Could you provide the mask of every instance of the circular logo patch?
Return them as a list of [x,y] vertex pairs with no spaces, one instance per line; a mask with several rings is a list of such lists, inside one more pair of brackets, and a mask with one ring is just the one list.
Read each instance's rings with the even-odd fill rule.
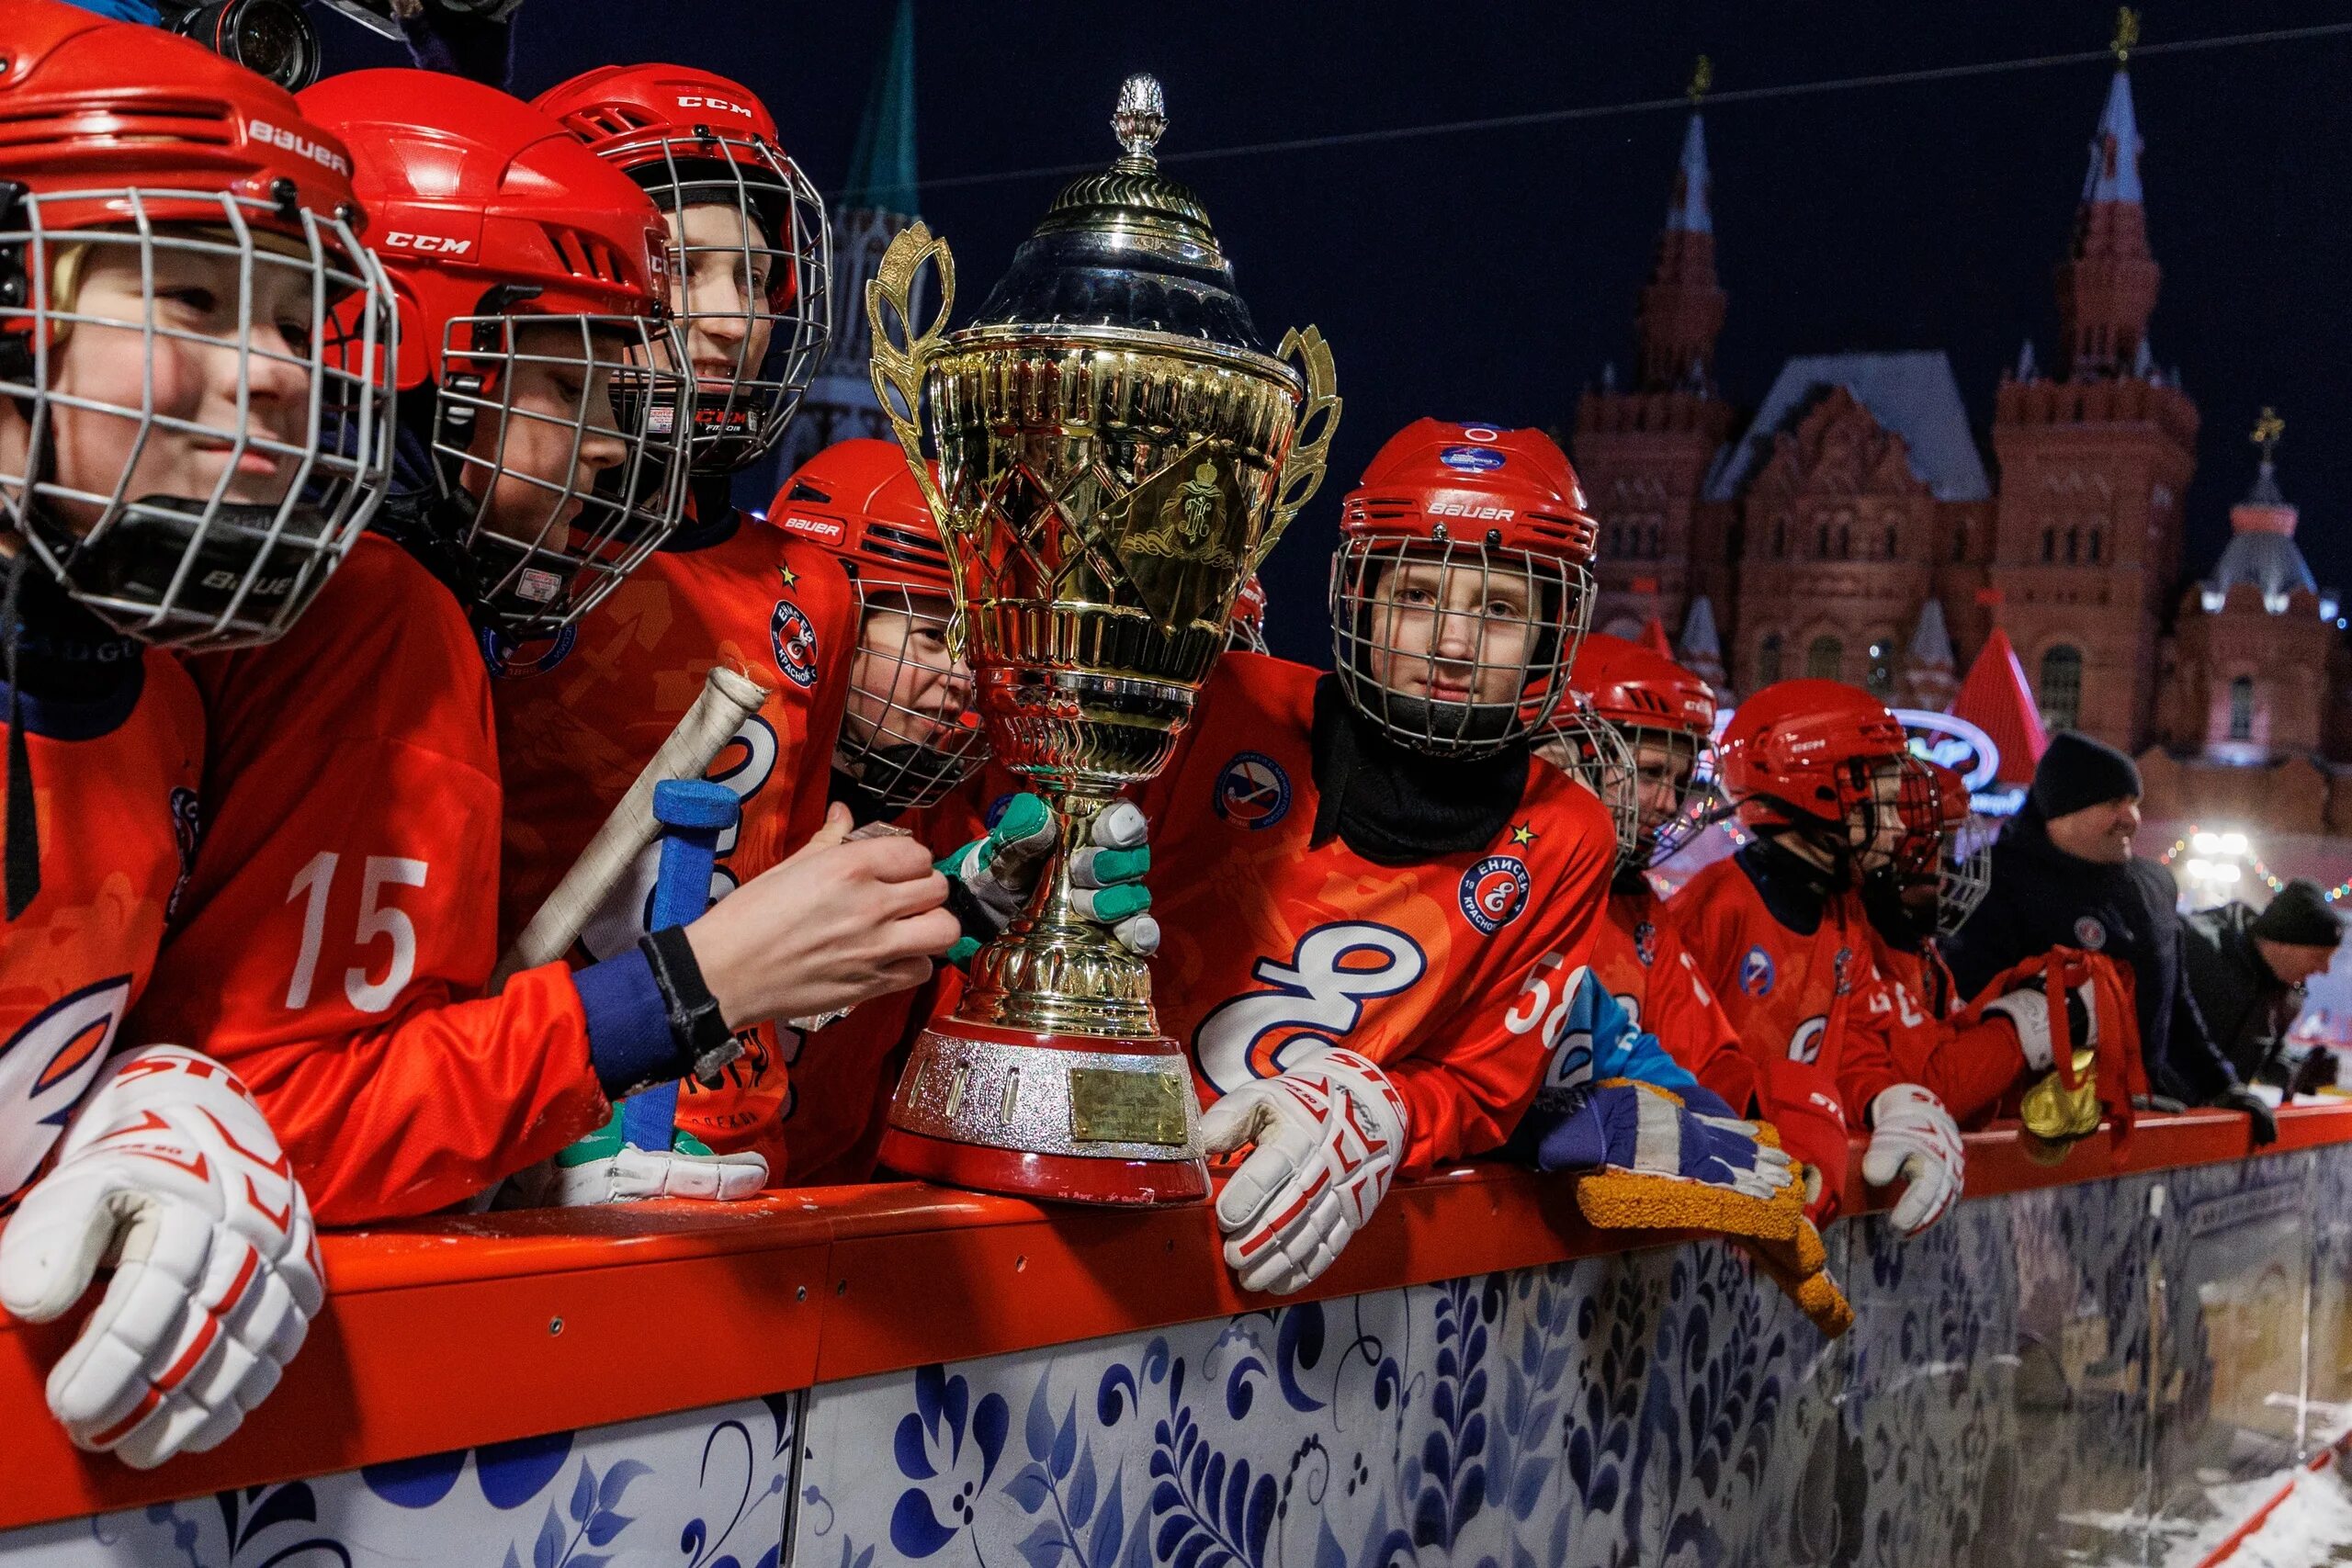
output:
[[2102,923],[2095,918],[2086,915],[2077,919],[2074,924],[2074,933],[2079,944],[2085,949],[2095,952],[2103,949],[2107,939],[2107,931]]
[[1654,923],[1645,920],[1637,923],[1634,934],[1634,952],[1638,962],[1645,968],[1651,966],[1655,960],[1657,932]]
[[1490,448],[1464,446],[1445,447],[1441,451],[1440,459],[1444,465],[1460,470],[1480,472],[1498,469],[1506,465],[1507,459],[1504,454]]
[[1219,818],[1252,830],[1269,829],[1285,818],[1292,801],[1292,788],[1285,772],[1272,759],[1252,750],[1237,753],[1217,774],[1213,789],[1213,807]]
[[776,664],[783,674],[804,691],[813,686],[817,673],[818,643],[813,626],[803,612],[788,600],[777,602],[772,622],[772,638]]
[[1770,993],[1776,979],[1776,970],[1771,959],[1761,946],[1751,946],[1739,964],[1737,981],[1743,992],[1750,997],[1760,998]]
[[560,663],[571,651],[577,641],[577,626],[566,626],[550,640],[531,646],[526,656],[526,646],[513,641],[495,627],[483,627],[479,634],[480,648],[488,671],[495,679],[508,679],[547,672]]
[[1482,933],[1490,935],[1517,918],[1525,907],[1532,883],[1523,862],[1512,855],[1496,855],[1484,858],[1464,872],[1459,888],[1459,903],[1464,918]]

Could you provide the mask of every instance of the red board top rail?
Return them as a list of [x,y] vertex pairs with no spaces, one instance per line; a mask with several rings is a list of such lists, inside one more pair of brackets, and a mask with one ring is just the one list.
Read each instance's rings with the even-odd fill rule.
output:
[[[228,1444],[143,1473],[74,1449],[44,1408],[43,1379],[79,1324],[0,1325],[0,1409],[7,1409],[9,1463],[0,1469],[0,1529],[797,1389],[812,1384],[1261,1309],[1282,1301],[1345,1295],[1629,1249],[1626,1234],[1595,1232],[1577,1213],[1568,1179],[1477,1164],[1399,1186],[1335,1267],[1300,1299],[1250,1295],[1233,1284],[1207,1207],[1136,1213],[1056,1208],[910,1183],[784,1191],[728,1208],[682,1202],[433,1219],[324,1238],[330,1301],[280,1389]],[[2007,1130],[1969,1135],[1969,1199],[2352,1142],[2352,1102],[2283,1110],[2276,1145],[2252,1151],[2245,1115],[2214,1111],[2145,1117],[2120,1159],[2102,1130],[2053,1168],[2033,1165]],[[1865,1194],[1855,1143],[1849,1191]]]

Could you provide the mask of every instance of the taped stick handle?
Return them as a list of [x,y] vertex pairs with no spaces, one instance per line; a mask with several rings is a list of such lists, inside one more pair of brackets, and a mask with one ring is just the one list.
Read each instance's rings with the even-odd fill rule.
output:
[[732,735],[763,705],[770,692],[743,672],[716,664],[707,672],[704,691],[629,787],[565,876],[547,897],[494,970],[488,989],[493,994],[514,974],[563,957],[587,920],[628,874],[661,829],[651,806],[655,785],[666,780],[700,778]]

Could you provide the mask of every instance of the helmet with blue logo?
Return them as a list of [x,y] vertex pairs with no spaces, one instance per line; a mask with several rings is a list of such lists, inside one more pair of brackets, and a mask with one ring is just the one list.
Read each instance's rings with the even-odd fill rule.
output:
[[1422,419],[1386,442],[1342,504],[1340,547],[1334,559],[1330,590],[1337,676],[1354,708],[1408,747],[1438,755],[1475,757],[1528,743],[1559,703],[1589,618],[1597,530],[1573,468],[1556,443],[1539,431]]

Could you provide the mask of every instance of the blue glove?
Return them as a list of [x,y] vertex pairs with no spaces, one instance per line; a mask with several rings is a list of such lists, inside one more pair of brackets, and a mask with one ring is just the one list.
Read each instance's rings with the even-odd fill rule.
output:
[[[985,837],[966,843],[935,863],[962,894],[951,897],[950,907],[965,923],[966,934],[946,953],[951,963],[965,964],[982,943],[1001,933],[1027,901],[1059,832],[1054,814],[1040,796],[1026,792],[1012,796]],[[1148,956],[1159,947],[1159,927],[1149,914],[1150,896],[1140,881],[1149,866],[1147,819],[1136,806],[1123,799],[1098,812],[1091,826],[1091,845],[1076,851],[1070,862],[1071,902],[1081,917],[1108,927],[1121,944],[1138,956]]]
[[1752,1199],[1769,1201],[1780,1197],[1795,1180],[1791,1156],[1777,1147],[1758,1141],[1754,1124],[1736,1119],[1699,1113],[1676,1096],[1645,1085],[1623,1080],[1610,1080],[1565,1092],[1541,1094],[1527,1121],[1539,1125],[1532,1156],[1538,1168],[1549,1171],[1618,1171],[1668,1178],[1725,1189]]

